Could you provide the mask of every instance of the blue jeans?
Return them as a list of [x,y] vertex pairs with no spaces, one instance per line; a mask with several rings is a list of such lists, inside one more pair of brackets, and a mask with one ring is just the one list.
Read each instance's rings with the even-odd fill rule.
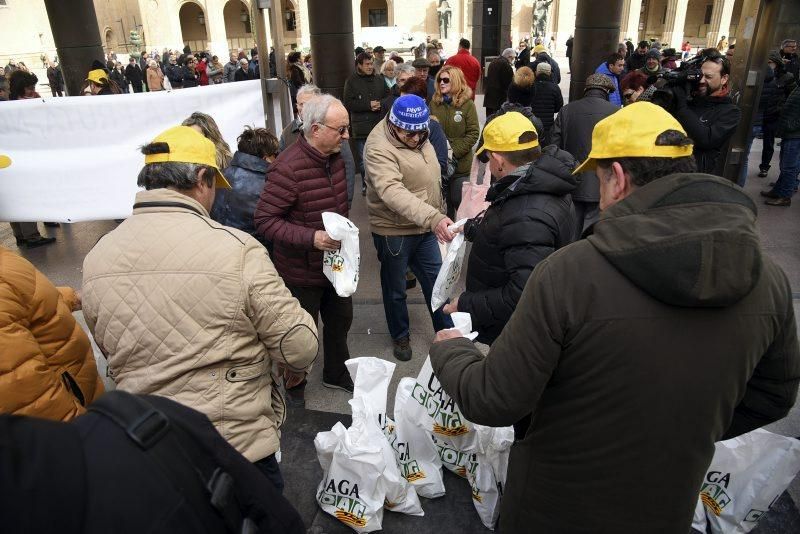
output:
[[781,143],[780,156],[780,174],[776,183],[772,191],[782,198],[790,198],[793,196],[797,182],[798,174],[800,171],[800,138],[783,139]]
[[364,150],[367,139],[365,138],[363,139],[353,139],[353,146],[355,150],[354,158],[358,167],[358,171],[361,175],[362,179],[362,190],[365,183],[364,176],[365,175],[363,158],[364,154]]
[[[384,308],[390,334],[393,340],[399,340],[409,336],[409,320],[406,302],[406,271],[409,266],[420,283],[426,302],[430,303],[433,286],[442,264],[441,254],[435,235],[430,232],[420,235],[392,236],[383,236],[372,234],[381,268],[380,276]],[[435,331],[453,328],[453,323],[450,317],[444,314],[441,309],[431,314]],[[425,307],[431,312],[429,304]]]

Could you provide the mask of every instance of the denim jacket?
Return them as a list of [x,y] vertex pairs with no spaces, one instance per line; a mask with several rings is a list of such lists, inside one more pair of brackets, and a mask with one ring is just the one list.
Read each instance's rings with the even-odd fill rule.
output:
[[266,175],[269,165],[265,160],[252,155],[237,151],[234,155],[229,167],[223,170],[223,174],[231,185],[231,189],[217,189],[214,203],[211,212],[211,217],[221,224],[242,230],[258,238],[255,234],[254,219],[255,208],[265,184]]

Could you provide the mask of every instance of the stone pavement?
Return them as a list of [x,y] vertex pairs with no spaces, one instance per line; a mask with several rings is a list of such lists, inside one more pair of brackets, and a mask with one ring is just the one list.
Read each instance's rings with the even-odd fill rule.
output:
[[[389,392],[389,413],[393,410],[395,388],[401,377],[417,375],[434,334],[429,314],[419,287],[409,291],[408,299],[414,357],[409,363],[394,360],[381,299],[378,264],[368,224],[364,198],[356,193],[350,218],[361,228],[361,273],[358,291],[354,296],[354,320],[349,337],[351,357],[374,356],[395,362],[397,366]],[[312,532],[350,532],[347,528],[320,511],[314,500],[314,492],[322,476],[312,444],[316,432],[328,430],[338,419],[349,425],[349,394],[321,387],[321,359],[320,357],[307,386],[305,408],[292,408],[284,428],[282,469],[287,481],[286,494],[299,510]],[[758,225],[764,249],[787,273],[795,296],[795,313],[800,312],[800,240],[796,238],[800,220],[800,202],[788,208],[766,207],[758,196],[758,191],[777,176],[777,153],[773,159],[773,171],[768,179],[756,178],[761,146],[760,141],[755,141],[750,161],[750,174],[745,190],[755,199],[759,209]],[[117,226],[112,220],[85,223],[65,224],[59,229],[41,228],[41,232],[58,237],[57,244],[19,253],[28,259],[57,285],[67,285],[80,288],[82,260],[99,238]],[[422,500],[427,517],[419,518],[386,514],[384,531],[398,533],[420,528],[427,532],[457,533],[485,531],[473,509],[466,484],[453,476],[447,476],[447,497],[433,501]],[[800,532],[800,476],[754,531],[761,534],[772,533]],[[800,402],[787,418],[766,428],[790,436],[800,436]],[[16,251],[15,241],[7,224],[0,224],[0,244]],[[478,107],[483,121],[483,110],[479,96]],[[565,64],[561,72],[568,72]]]

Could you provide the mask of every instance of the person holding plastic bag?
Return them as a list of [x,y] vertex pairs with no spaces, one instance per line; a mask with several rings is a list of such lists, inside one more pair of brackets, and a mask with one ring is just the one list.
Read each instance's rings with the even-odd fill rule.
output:
[[697,173],[690,140],[678,122],[660,107],[639,101],[600,121],[593,130],[591,154],[575,172],[595,169],[599,179],[601,216],[586,238],[557,251],[536,266],[509,321],[486,356],[454,330],[440,331],[429,352],[434,373],[466,418],[477,424],[502,427],[534,413],[525,438],[512,448],[500,518],[503,532],[688,532],[702,483],[718,440],[734,437],[784,417],[795,403],[800,375],[800,355],[790,286],[784,272],[761,250],[754,203],[742,190],[723,178]]
[[[443,261],[437,242],[450,242],[455,235],[447,228],[454,222],[444,215],[440,179],[440,170],[435,151],[428,138],[429,111],[424,99],[410,94],[402,96],[395,101],[389,114],[372,131],[365,146],[364,159],[367,180],[370,186],[367,190],[367,205],[371,230],[381,268],[381,287],[386,318],[393,343],[394,357],[406,362],[412,358],[410,343],[408,310],[406,304],[406,271],[409,266],[421,284],[426,301],[430,302],[434,283]],[[431,313],[435,331],[453,327],[452,321],[439,310]]]
[[569,193],[577,187],[577,178],[571,174],[577,164],[570,154],[553,147],[541,148],[533,125],[523,114],[511,111],[493,120],[484,131],[484,141],[476,153],[487,160],[493,176],[498,178],[487,194],[491,206],[476,217],[468,220],[464,228],[465,239],[473,242],[467,265],[466,291],[446,305],[443,311],[448,314],[458,311],[471,314],[473,329],[479,333],[478,340],[489,345],[497,338],[513,312],[530,275],[536,265],[553,252],[572,241],[573,208]]
[[[332,238],[326,230],[322,215],[326,211],[348,217],[348,203],[345,164],[340,152],[342,141],[348,138],[349,117],[346,110],[339,100],[329,95],[321,95],[313,98],[303,106],[303,133],[294,144],[279,154],[271,165],[254,217],[256,233],[273,243],[273,260],[278,271],[291,293],[316,322],[319,315],[324,325],[322,332],[324,363],[322,381],[323,386],[353,392],[353,384],[344,364],[349,358],[347,336],[353,320],[352,297],[340,297],[323,271],[324,254],[341,250],[341,242]],[[284,378],[289,395],[298,402],[304,398],[305,375],[286,371]]]

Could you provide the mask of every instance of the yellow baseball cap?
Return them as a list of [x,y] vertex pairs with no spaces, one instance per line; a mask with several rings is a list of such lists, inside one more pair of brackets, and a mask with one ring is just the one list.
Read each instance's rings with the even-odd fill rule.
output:
[[4,154],[0,154],[0,169],[3,169],[9,167],[12,163],[12,161],[10,157]]
[[693,145],[675,146],[658,145],[656,141],[659,135],[668,130],[676,130],[686,135],[685,131],[678,121],[661,107],[649,102],[636,102],[625,107],[597,123],[592,133],[592,149],[586,160],[574,170],[573,174],[596,169],[596,160],[603,159],[638,157],[656,157],[675,158],[691,156],[693,152]]
[[544,46],[540,44],[541,45],[536,45],[533,50],[534,55],[535,54],[538,54],[542,52],[547,52],[547,50]]
[[531,121],[519,112],[508,112],[494,119],[483,129],[483,143],[475,153],[479,155],[486,150],[494,152],[509,152],[528,149],[539,146],[538,135],[531,141],[520,143],[520,137],[527,132],[531,132],[536,136],[536,131]]
[[193,128],[185,126],[177,126],[162,132],[151,143],[163,143],[167,145],[165,152],[145,155],[145,164],[167,162],[175,162],[199,164],[213,167],[216,171],[216,187],[230,189],[230,185],[218,168],[216,161],[216,149],[214,144]]
[[86,79],[87,81],[91,81],[100,85],[108,83],[108,75],[105,70],[101,69],[90,70]]

